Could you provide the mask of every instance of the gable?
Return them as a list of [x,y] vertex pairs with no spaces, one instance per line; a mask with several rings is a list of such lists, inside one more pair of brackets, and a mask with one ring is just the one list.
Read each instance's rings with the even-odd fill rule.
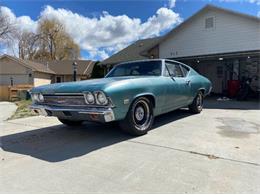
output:
[[[28,60],[23,60],[23,59],[12,56],[5,54],[1,56],[0,57],[0,61],[4,59],[7,59],[13,62],[13,64],[19,64],[19,65],[24,67],[28,70],[39,72],[47,73],[50,74],[56,74],[51,70],[47,68],[49,67],[47,67],[42,64],[38,63]],[[6,71],[8,69],[7,67]]]
[[[247,51],[260,50],[260,20],[246,16],[216,8],[207,8],[183,24],[170,34],[159,44],[159,54],[160,58],[173,58],[204,55],[222,53],[226,53],[242,51]],[[211,28],[205,28],[208,24]],[[213,28],[211,23],[213,19]]]
[[32,70],[28,68],[16,61],[4,56],[5,57],[0,58],[0,69],[1,74],[27,74],[32,72]]

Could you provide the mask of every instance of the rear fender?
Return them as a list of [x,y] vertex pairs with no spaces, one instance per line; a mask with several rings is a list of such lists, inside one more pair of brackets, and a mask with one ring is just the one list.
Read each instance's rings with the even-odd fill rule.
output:
[[206,89],[204,87],[200,87],[202,88],[199,88],[197,92],[202,91],[204,97],[205,95],[206,97]]

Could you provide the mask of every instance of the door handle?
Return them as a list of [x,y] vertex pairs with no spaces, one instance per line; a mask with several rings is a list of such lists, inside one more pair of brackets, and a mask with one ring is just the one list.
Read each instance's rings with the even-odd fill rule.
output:
[[186,85],[190,85],[191,81],[189,80],[187,80],[186,83]]

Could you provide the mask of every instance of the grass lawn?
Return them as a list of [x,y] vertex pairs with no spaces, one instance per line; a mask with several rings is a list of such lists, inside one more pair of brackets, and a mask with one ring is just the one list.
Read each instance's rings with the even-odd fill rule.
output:
[[15,103],[18,107],[16,111],[8,120],[10,120],[15,119],[28,117],[33,116],[37,116],[37,114],[36,114],[29,109],[30,104],[31,106],[32,101],[30,100],[23,100],[19,101],[15,102]]

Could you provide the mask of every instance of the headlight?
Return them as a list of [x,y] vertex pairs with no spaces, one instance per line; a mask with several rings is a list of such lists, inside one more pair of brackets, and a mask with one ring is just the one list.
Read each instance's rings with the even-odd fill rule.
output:
[[106,96],[103,92],[99,91],[97,92],[95,92],[97,104],[103,105],[107,105],[108,104],[108,100]]
[[38,95],[38,101],[40,102],[44,102],[44,97],[40,92]]
[[44,102],[44,98],[42,94],[40,93],[35,93],[31,94],[32,101],[37,102]]
[[86,102],[88,104],[94,104],[95,103],[95,99],[94,95],[90,92],[84,92],[85,103]]
[[33,93],[32,95],[31,93],[31,97],[33,102],[37,102],[38,100],[38,95]]

